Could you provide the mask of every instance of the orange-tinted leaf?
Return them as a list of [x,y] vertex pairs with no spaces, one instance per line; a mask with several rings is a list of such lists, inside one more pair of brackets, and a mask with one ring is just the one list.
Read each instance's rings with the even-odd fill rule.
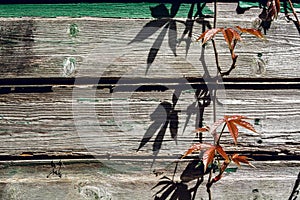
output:
[[241,156],[238,154],[234,154],[232,157],[232,161],[238,165],[239,166],[240,166],[240,162],[243,163],[248,164],[250,166],[255,168],[256,167],[253,165],[247,160],[251,159],[245,156]]
[[272,20],[276,18],[277,18],[278,14],[280,11],[280,0],[269,0],[268,5],[267,3],[268,9],[268,18]]
[[195,143],[197,144],[193,144],[182,157],[183,158],[192,153],[198,151],[202,150],[207,149],[213,146],[214,145],[203,143]]
[[234,121],[227,121],[226,123],[229,131],[231,135],[234,140],[235,144],[237,144],[238,133],[238,129],[237,126],[232,122]]
[[216,146],[211,146],[209,149],[204,152],[203,156],[202,160],[203,159],[204,168],[204,172],[205,172],[209,164],[211,164],[215,156],[215,154]]
[[264,39],[265,39],[265,38],[261,32],[261,31],[258,30],[253,28],[242,28],[239,26],[237,26],[237,29],[244,33],[252,34],[253,35],[259,38]]
[[227,162],[229,159],[229,158],[225,151],[224,152],[223,148],[219,145],[216,146],[216,150]]
[[239,33],[233,29],[232,28],[228,28],[226,29],[222,29],[222,31],[224,38],[228,45],[230,50],[233,50],[235,46],[233,43],[233,41],[237,40],[241,40],[241,37]]
[[243,127],[256,133],[256,131],[253,126],[253,125],[248,122],[240,120],[234,120],[234,124],[235,123]]
[[243,119],[247,119],[247,117],[239,115],[235,115],[231,116],[226,115],[225,117],[224,115],[224,118],[226,121],[239,120]]
[[223,29],[222,31],[224,38],[227,43],[229,47],[229,49],[232,49],[232,44],[231,46],[233,39],[233,33],[228,29]]
[[238,130],[237,125],[239,125],[254,132],[256,132],[253,126],[249,123],[245,121],[242,120],[244,119],[248,119],[244,116],[234,115],[236,116],[224,116],[224,119],[227,125],[229,131],[234,140],[235,144],[237,144]]
[[204,126],[204,127],[196,129],[194,132],[198,133],[199,132],[207,132],[211,129],[207,126]]
[[218,32],[222,31],[222,29],[218,28],[213,28],[215,29],[211,29],[207,30],[200,35],[197,40],[198,41],[202,39],[203,39],[203,43],[201,44],[204,44],[215,36]]

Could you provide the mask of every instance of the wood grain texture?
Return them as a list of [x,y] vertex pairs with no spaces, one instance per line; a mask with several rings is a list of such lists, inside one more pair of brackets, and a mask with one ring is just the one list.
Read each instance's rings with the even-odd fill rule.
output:
[[[212,45],[208,43],[204,51],[197,42],[192,42],[187,57],[185,41],[178,43],[185,27],[182,23],[186,19],[176,19],[177,32],[174,31],[174,21],[164,19],[160,21],[148,19],[74,18],[63,17],[53,18],[24,18],[0,18],[0,186],[0,199],[82,199],[100,194],[115,199],[153,199],[154,191],[149,190],[160,180],[153,173],[158,172],[171,177],[175,166],[175,162],[179,162],[175,178],[178,180],[179,172],[184,169],[189,158],[178,161],[178,159],[193,143],[198,142],[194,129],[198,127],[200,111],[196,106],[195,91],[187,81],[195,78],[203,78],[206,82],[216,75],[216,70]],[[217,93],[216,110],[218,119],[226,115],[244,115],[250,118],[247,121],[253,124],[258,133],[253,133],[242,128],[236,147],[226,128],[221,142],[228,153],[237,152],[255,159],[256,170],[244,166],[235,173],[227,173],[212,189],[214,199],[288,199],[299,170],[300,146],[299,55],[299,33],[293,22],[286,22],[281,14],[267,33],[267,41],[261,41],[249,35],[243,35],[243,41],[237,45],[236,52],[239,56],[236,69],[232,71],[225,84],[232,86],[224,90],[222,83]],[[249,10],[243,15],[236,15],[232,4],[219,3],[218,27],[252,26],[260,12],[257,8]],[[226,45],[220,34],[216,38],[221,67],[229,68],[231,59]],[[203,104],[209,104],[204,108],[203,125],[210,125],[214,119],[214,104],[207,96],[199,101]],[[54,159],[63,159],[62,178],[53,175],[46,179],[51,169],[50,162]],[[151,67],[147,66],[147,58],[152,47],[152,56],[156,53],[155,48],[160,48]],[[202,22],[197,21],[193,33],[193,41],[202,31]],[[205,183],[198,190],[198,197],[207,198]],[[203,134],[202,142],[213,143],[213,138],[208,134]],[[178,79],[179,83],[162,81]],[[172,30],[161,28],[164,26],[172,26]],[[167,120],[169,124],[164,132],[163,128]],[[153,25],[143,30],[144,26],[149,23]],[[178,134],[174,139],[174,132],[175,128]],[[97,78],[103,78],[101,85]],[[178,99],[172,98],[175,93]],[[142,140],[149,136],[150,140]],[[254,84],[261,84],[260,88]],[[269,83],[270,87],[263,86]],[[235,166],[229,168],[236,170]],[[178,128],[176,123],[178,117]]]
[[[154,185],[158,183],[160,176],[157,177],[148,171],[144,171],[142,177],[140,173],[135,173],[129,172],[125,173],[121,173],[100,163],[70,163],[63,160],[64,166],[61,171],[63,176],[59,178],[55,176],[46,177],[50,170],[51,171],[50,160],[39,165],[23,166],[16,164],[8,165],[1,162],[0,177],[0,195],[1,199],[26,199],[39,200],[43,198],[52,199],[63,199],[67,200],[76,199],[96,199],[96,196],[109,197],[116,199],[153,199],[152,195],[158,190],[150,190]],[[235,172],[225,174],[223,178],[213,186],[212,191],[213,199],[231,199],[236,200],[240,199],[244,200],[253,199],[288,199],[291,192],[299,170],[299,162],[254,162],[256,169],[251,169],[244,166],[240,168]],[[200,186],[197,193],[198,198],[208,199],[205,185],[206,181]],[[171,169],[163,175],[171,176],[173,171]],[[180,175],[179,171],[175,178],[176,181]],[[150,164],[145,161],[144,165]],[[193,183],[188,187],[192,187]]]
[[[99,76],[103,77],[116,76],[132,76],[145,77],[147,66],[146,62],[149,51],[160,33],[165,30],[152,27],[144,29],[146,35],[143,41],[130,43],[151,19],[116,19],[92,18],[1,18],[0,24],[2,28],[1,37],[1,77],[66,77]],[[236,68],[229,77],[256,77],[289,78],[299,77],[298,67],[299,59],[297,55],[299,50],[299,33],[293,22],[286,22],[281,14],[279,19],[273,22],[271,27],[267,34],[267,41],[262,41],[249,35],[243,35],[243,40],[236,48],[236,52],[239,56]],[[211,43],[207,45],[204,58],[205,62],[200,62],[201,48],[199,43],[192,42],[187,58],[185,54],[186,50],[185,42],[181,42],[176,51],[177,55],[175,58],[168,44],[169,38],[177,36],[178,42],[184,29],[184,25],[180,22],[186,19],[177,19],[177,32],[167,31],[155,60],[148,72],[147,77],[163,76],[174,77],[201,77],[207,68],[211,71],[211,75],[215,75],[215,67],[214,56]],[[242,15],[237,15],[232,4],[220,4],[218,24],[219,27],[233,27],[237,25],[251,28],[260,11],[258,8],[254,8]],[[220,63],[224,70],[229,68],[231,59],[225,42],[221,40],[221,35],[217,35],[217,41]],[[202,25],[195,22],[194,38],[202,33]],[[79,29],[75,36],[71,34],[70,30],[73,24]],[[258,62],[264,63],[262,68],[258,68]],[[262,54],[261,58],[257,57],[258,52]],[[162,22],[157,22],[155,26]]]
[[[141,156],[152,156],[152,145],[162,123],[166,121],[166,111],[162,103],[171,104],[174,91],[170,90],[163,92],[154,91],[150,92],[117,92],[111,93],[107,90],[97,90],[93,87],[84,86],[80,87],[53,87],[53,92],[43,93],[12,93],[0,95],[1,125],[0,135],[1,141],[0,155],[21,155],[27,152],[37,155],[69,155],[92,154],[106,158],[111,157],[126,156],[139,158]],[[298,125],[300,118],[299,90],[227,90],[219,93],[217,112],[217,117],[220,118],[224,115],[244,115],[250,118],[249,122],[253,124],[258,121],[256,128],[259,134],[254,134],[241,128],[241,136],[239,140],[240,146],[232,147],[233,142],[228,133],[224,134],[224,142],[229,151],[241,150],[247,152],[263,151],[274,152],[278,155],[300,155],[299,145],[300,141]],[[177,145],[170,135],[169,129],[165,132],[159,156],[170,156],[174,158],[182,154],[195,140],[196,115],[198,108],[193,108],[194,96],[193,90],[184,90],[180,96],[175,109],[178,113],[178,130]],[[204,110],[204,124],[210,125],[213,120],[212,103]],[[136,151],[144,135],[148,130],[154,134],[150,141],[138,152]],[[212,137],[206,134],[202,137],[204,142],[212,142]],[[192,109],[193,113],[188,121],[184,133],[184,128],[187,118]]]

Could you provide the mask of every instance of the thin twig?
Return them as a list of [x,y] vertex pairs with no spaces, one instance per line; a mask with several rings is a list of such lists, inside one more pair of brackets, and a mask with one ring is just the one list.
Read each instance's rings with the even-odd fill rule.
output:
[[223,133],[226,126],[226,124],[225,122],[221,131],[217,141],[216,144],[219,145],[220,141],[220,139]]
[[296,13],[293,5],[291,0],[288,0],[289,3],[292,10],[292,12],[298,24],[299,26],[300,24],[300,23]]
[[237,58],[239,56],[236,56],[236,57],[232,59],[232,63],[231,66],[228,71],[224,72],[220,72],[221,76],[228,76],[231,72],[234,68],[235,70]]
[[216,72],[221,74],[221,69],[219,63],[218,54],[215,41],[213,38],[212,41],[215,57],[216,65],[218,72]]
[[217,22],[217,0],[215,0],[214,3],[214,22],[213,27],[216,28]]

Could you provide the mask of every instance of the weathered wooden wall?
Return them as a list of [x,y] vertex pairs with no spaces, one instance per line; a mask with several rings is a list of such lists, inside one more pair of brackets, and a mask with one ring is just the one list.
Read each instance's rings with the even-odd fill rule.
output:
[[[166,31],[155,27],[147,28],[144,41],[133,40],[151,19],[69,18],[0,18],[0,82],[1,86],[0,105],[0,157],[6,159],[87,158],[92,154],[114,168],[128,170],[124,164],[118,165],[117,160],[127,160],[125,163],[138,162],[137,166],[129,164],[130,169],[137,172],[147,170],[151,164],[152,148],[155,136],[137,152],[141,140],[146,132],[152,127],[157,133],[166,117],[162,102],[172,103],[173,92],[185,85],[175,108],[178,113],[179,124],[177,142],[172,139],[167,129],[158,158],[176,159],[193,143],[196,117],[194,112],[185,128],[185,124],[194,102],[194,91],[188,80],[202,77],[206,71],[213,77],[216,73],[213,49],[211,43],[206,46],[205,53],[198,42],[192,43],[187,55],[184,41],[176,48],[176,58],[168,45],[168,36],[180,38],[184,28],[181,22],[186,19],[177,19],[177,32],[170,31],[165,37],[153,64],[149,67],[146,63],[149,50],[161,32]],[[258,134],[251,133],[242,128],[238,146],[232,147],[233,142],[228,133],[224,138],[226,150],[244,153],[258,160],[299,160],[300,127],[299,74],[299,32],[293,22],[287,22],[281,14],[267,33],[267,40],[263,41],[248,35],[243,35],[243,41],[237,45],[235,53],[239,55],[237,66],[221,85],[218,94],[217,116],[240,114],[250,117],[249,122],[255,124]],[[236,15],[231,4],[220,4],[218,15],[218,27],[232,27],[236,26],[251,27],[260,11],[257,7],[241,15]],[[292,165],[280,164],[282,171],[290,170],[288,174],[281,174],[276,181],[288,189],[295,181],[285,179],[296,175],[300,163],[296,162]],[[216,40],[219,51],[220,64],[226,68],[230,65],[230,56],[227,45],[219,35]],[[28,184],[25,174],[11,178],[3,174],[12,172],[2,170],[0,191],[11,187],[15,179],[22,180]],[[268,168],[265,173],[262,165],[256,179],[251,179],[254,185],[266,180],[270,182],[274,181],[274,169]],[[68,187],[73,187],[81,177],[75,177],[73,169],[66,169],[71,177],[54,183]],[[208,125],[213,121],[213,102],[204,111],[204,123]],[[33,178],[33,184],[41,180],[48,188],[52,183],[44,180],[44,175],[38,168],[33,177],[43,176],[41,179]],[[194,26],[194,40],[202,31],[201,23]],[[274,188],[266,183],[270,188],[265,199],[276,199],[272,192]],[[114,196],[121,199],[129,196],[128,191],[124,192],[124,196],[113,190]],[[153,80],[176,80],[180,82],[157,83]],[[212,142],[211,135],[204,135],[203,141]],[[147,190],[153,185],[151,181],[143,183]],[[143,178],[132,181],[133,185],[143,182]],[[162,89],[152,85],[166,86],[167,90],[156,91]],[[107,80],[117,80],[116,84],[103,81],[100,78]],[[149,162],[147,166],[137,169],[143,162]],[[130,77],[130,87],[122,88],[127,84]],[[240,195],[235,199],[248,199]],[[202,51],[205,59],[199,60]],[[285,199],[283,193],[278,199]],[[259,62],[265,66],[258,68]],[[81,81],[84,76],[89,81]],[[120,183],[112,182],[113,187]],[[129,177],[123,177],[126,183]],[[162,23],[156,20],[155,25]],[[7,169],[15,170],[14,166]],[[270,177],[264,177],[266,172]],[[259,52],[263,57],[258,57]],[[69,196],[64,199],[74,198]]]
[[[78,200],[85,199],[93,200],[100,196],[104,199],[109,199],[110,196],[113,199],[153,199],[152,195],[158,190],[150,190],[157,183],[159,178],[148,172],[138,173],[140,174],[120,173],[115,170],[105,167],[99,163],[74,163],[66,165],[62,168],[63,178],[59,178],[54,175],[47,179],[46,176],[50,170],[48,165],[14,166],[4,167],[1,169],[0,190],[0,198],[5,200],[18,199],[29,199],[38,200],[46,198],[49,199],[62,199],[69,200],[74,199]],[[213,199],[231,199],[235,200],[242,199],[248,200],[263,199],[271,200],[272,199],[280,200],[288,198],[292,190],[297,174],[295,170],[300,162],[284,162],[280,163],[264,162],[253,162],[258,169],[252,169],[244,166],[236,172],[226,174],[220,182],[213,186],[212,191]],[[199,186],[197,199],[207,199],[205,183]],[[151,164],[148,161],[143,164]],[[164,175],[171,175],[171,172]]]
[[[2,125],[1,136],[4,143],[1,148],[3,155],[18,155],[23,152],[41,153],[60,152],[74,153],[78,151],[84,152],[85,148],[80,142],[76,129],[77,115],[93,118],[92,113],[81,114],[88,108],[92,112],[94,107],[99,123],[93,131],[99,128],[104,129],[98,131],[101,149],[106,151],[101,142],[108,142],[100,139],[109,137],[112,143],[118,144],[120,136],[125,144],[123,151],[126,155],[134,149],[151,123],[150,115],[162,101],[172,101],[172,93],[177,86],[171,87],[172,83],[164,85],[171,89],[160,93],[155,91],[135,92],[141,85],[130,88],[125,92],[118,92],[128,78],[147,78],[145,84],[158,84],[150,81],[154,78],[178,78],[179,82],[188,85],[188,78],[202,77],[206,69],[212,77],[216,74],[212,45],[208,44],[205,51],[204,62],[199,61],[201,50],[200,44],[196,42],[192,43],[186,58],[184,41],[177,49],[177,57],[174,56],[168,45],[168,33],[158,54],[146,75],[147,66],[146,62],[149,51],[157,36],[163,30],[152,27],[142,28],[151,20],[87,18],[57,18],[51,19],[37,18],[11,19],[3,18],[1,22],[1,72],[3,93],[10,88],[11,92],[1,95]],[[266,36],[267,40],[263,41],[248,35],[243,35],[243,41],[236,47],[236,52],[239,56],[237,66],[228,79],[224,79],[225,88],[228,80],[240,84],[236,81],[253,78],[254,82],[249,84],[254,85],[258,83],[274,84],[274,90],[260,90],[259,86],[254,90],[237,86],[236,90],[228,89],[219,92],[219,99],[223,104],[218,111],[220,117],[224,114],[240,114],[261,120],[261,135],[248,135],[240,139],[249,145],[263,148],[267,146],[290,145],[299,144],[299,121],[298,89],[291,89],[287,85],[291,83],[297,88],[299,73],[298,67],[299,63],[298,56],[299,33],[293,23],[288,23],[279,17],[272,25]],[[219,13],[218,26],[222,27],[237,26],[250,27],[259,13],[259,9],[252,9],[244,15],[235,15],[229,4],[224,4]],[[187,87],[179,97],[179,102],[175,109],[179,110],[179,132],[183,129],[188,107],[194,100],[192,88]],[[60,79],[53,88],[42,88],[40,94],[37,89],[23,89],[26,79],[35,87],[40,86],[38,80],[47,86],[53,86],[42,79],[75,78],[75,86],[63,86],[64,82]],[[98,90],[92,86],[98,84],[97,79],[115,77],[119,79],[113,93],[106,90]],[[217,41],[221,66],[229,67],[230,56],[225,42],[221,40],[221,34]],[[212,104],[205,109],[204,123],[209,124],[212,120]],[[178,142],[188,140],[194,127],[190,122],[185,135],[178,137]],[[261,74],[254,73],[259,59],[265,64]],[[93,77],[87,86],[80,82],[80,77]],[[194,35],[200,35],[202,28],[201,24],[195,24]],[[177,22],[178,26],[177,35],[181,35],[184,26]],[[147,35],[136,37],[142,29]],[[170,143],[166,149],[173,148],[173,142]],[[257,144],[258,138],[262,138],[262,144]],[[261,58],[256,57],[258,53],[262,54]],[[39,141],[32,145],[32,140]],[[231,13],[231,18],[226,17]]]

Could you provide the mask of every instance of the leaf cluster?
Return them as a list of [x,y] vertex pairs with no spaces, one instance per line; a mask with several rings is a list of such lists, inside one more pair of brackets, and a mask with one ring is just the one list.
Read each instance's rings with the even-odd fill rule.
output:
[[[218,65],[217,67],[221,75],[229,75],[230,72],[235,68],[235,64],[238,56],[234,53],[235,45],[236,47],[237,42],[242,40],[242,36],[241,38],[242,33],[245,33],[253,35],[261,39],[265,39],[265,38],[261,32],[257,29],[251,28],[243,28],[239,26],[236,26],[236,29],[232,28],[215,28],[209,29],[203,32],[197,39],[197,41],[202,40],[202,45],[203,45],[214,38],[217,33],[221,32],[223,35],[225,41],[228,45],[230,52],[232,60],[232,64],[230,69],[226,72],[222,73],[221,69]],[[214,40],[213,42],[215,53],[216,53],[217,49],[216,51]]]
[[[226,126],[230,134],[233,139],[235,144],[237,144],[237,139],[239,135],[239,131],[238,126],[240,126],[254,132],[256,132],[253,126],[249,122],[245,121],[246,117],[238,115],[232,116],[224,116],[224,118],[214,123],[211,129],[209,129],[206,127],[195,130],[198,131],[205,131],[209,130],[215,140],[214,144],[204,143],[197,143],[192,145],[185,153],[182,157],[183,158],[195,152],[199,152],[204,151],[201,161],[204,166],[204,173],[208,168],[216,159],[219,161],[218,156],[221,156],[224,160],[222,164],[223,165],[219,165],[219,174],[211,180],[210,184],[214,183],[221,179],[222,175],[225,171],[229,164],[232,162],[239,166],[240,166],[240,163],[244,163],[250,166],[255,167],[249,162],[249,158],[245,156],[237,154],[229,155],[226,152],[223,148],[220,143],[220,139],[223,133],[225,126]],[[220,134],[217,133],[217,129],[220,125],[224,124],[223,128]]]

